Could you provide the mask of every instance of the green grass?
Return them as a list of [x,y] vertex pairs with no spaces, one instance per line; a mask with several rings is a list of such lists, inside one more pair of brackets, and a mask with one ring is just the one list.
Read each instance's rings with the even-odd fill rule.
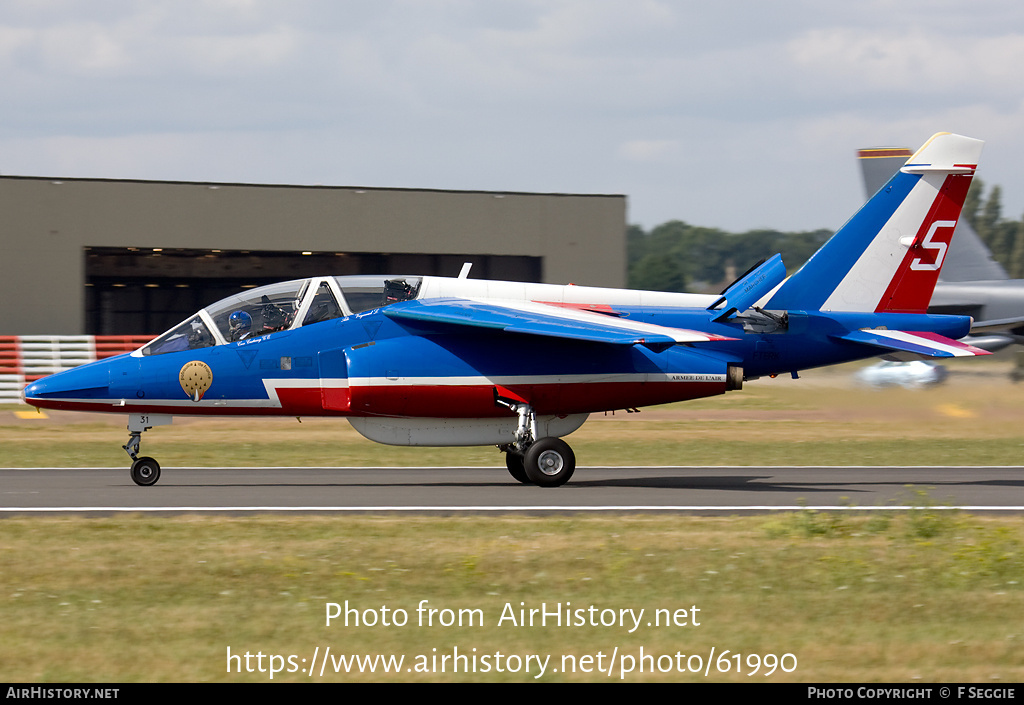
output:
[[[257,655],[290,655],[311,660],[315,648],[337,654],[394,655],[440,657],[458,647],[463,654],[551,655],[546,681],[619,681],[620,674],[551,672],[566,657],[660,655],[659,665],[676,665],[675,655],[729,654],[706,676],[680,672],[628,674],[625,681],[1020,682],[1024,677],[1020,648],[1024,635],[1024,524],[1019,517],[981,518],[934,507],[925,495],[912,496],[912,510],[874,511],[867,515],[803,511],[757,517],[623,516],[494,516],[16,517],[0,519],[0,680],[12,682],[268,681],[269,672],[228,672],[227,653]],[[570,439],[582,464],[1018,465],[1024,445],[1024,389],[981,373],[965,382],[922,392],[869,392],[826,380],[762,380],[726,397],[606,417],[597,415]],[[418,449],[384,447],[362,439],[341,419],[183,420],[145,434],[142,448],[166,465],[501,465],[501,455],[492,448]],[[4,466],[126,466],[124,419],[52,415],[47,419],[23,419],[0,409],[0,441]],[[496,626],[503,609],[568,603],[577,608],[699,610],[700,625],[627,628]],[[336,674],[277,673],[274,681],[530,681],[533,672],[451,673]],[[326,604],[347,602],[362,611],[407,610],[411,622],[403,627],[325,625]],[[481,626],[417,626],[415,609],[423,599],[436,609],[478,609],[487,621]],[[794,654],[796,670],[748,676],[747,655]],[[741,654],[740,674],[731,657]]]
[[[1019,645],[1024,636],[1024,527],[1017,519],[990,520],[931,510],[925,502],[917,510],[865,517],[827,516],[809,512],[749,518],[653,516],[563,517],[290,517],[219,518],[122,516],[111,518],[10,518],[0,523],[0,681],[268,681],[268,672],[228,672],[227,652],[312,658],[315,647],[337,654],[397,654],[414,663],[415,656],[453,653],[551,655],[553,668],[566,655],[676,655],[742,654],[743,672],[627,674],[625,680],[780,682],[1022,681],[1024,674]],[[611,626],[497,626],[506,604],[515,610],[568,603],[577,608],[646,610],[640,629]],[[330,668],[323,677],[283,672],[274,681],[529,681],[526,673],[333,674]],[[346,626],[341,618],[326,626],[327,604],[347,602],[364,617],[405,609],[410,621],[404,626]],[[416,608],[423,599],[436,610],[479,610],[483,625],[418,626]],[[746,655],[795,655],[796,670],[747,676]],[[647,626],[656,609],[687,610],[685,626]],[[618,681],[621,675],[549,672],[545,681]]]

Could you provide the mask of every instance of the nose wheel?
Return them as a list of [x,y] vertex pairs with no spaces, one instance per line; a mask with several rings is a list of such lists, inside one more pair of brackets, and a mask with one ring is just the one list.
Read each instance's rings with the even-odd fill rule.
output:
[[141,486],[149,486],[154,484],[159,480],[161,472],[160,467],[157,461],[151,457],[141,457],[134,460],[130,470],[130,476],[135,483]]

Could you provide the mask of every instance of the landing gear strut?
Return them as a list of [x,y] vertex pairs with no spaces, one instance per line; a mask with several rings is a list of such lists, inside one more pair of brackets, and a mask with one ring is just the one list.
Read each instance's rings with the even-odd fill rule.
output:
[[172,423],[172,417],[168,415],[156,414],[130,414],[128,424],[130,435],[128,442],[122,447],[133,461],[130,471],[130,476],[135,483],[141,486],[149,486],[154,484],[159,480],[161,472],[160,466],[156,460],[147,456],[139,457],[141,442],[141,434],[156,425],[166,425]]
[[535,412],[529,404],[505,399],[498,397],[495,401],[500,405],[505,406],[518,414],[519,420],[513,443],[498,447],[506,453],[506,465],[511,476],[518,482],[546,487],[555,487],[566,483],[575,471],[575,456],[570,446],[559,438],[551,437],[537,438],[537,426]]

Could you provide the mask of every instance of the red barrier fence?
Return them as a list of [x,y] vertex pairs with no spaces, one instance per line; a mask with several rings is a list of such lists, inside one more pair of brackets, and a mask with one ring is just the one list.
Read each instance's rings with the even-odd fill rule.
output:
[[19,402],[21,392],[25,385],[42,377],[94,361],[133,351],[152,340],[154,336],[144,335],[121,336],[102,335],[98,336],[0,336],[0,402]]

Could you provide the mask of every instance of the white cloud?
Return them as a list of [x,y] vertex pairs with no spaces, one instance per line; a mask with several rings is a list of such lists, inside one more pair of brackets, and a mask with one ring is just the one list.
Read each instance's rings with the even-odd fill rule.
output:
[[987,183],[1001,183],[1008,214],[1024,208],[1024,178],[1016,167],[1024,156],[1024,102],[1017,75],[1024,60],[1024,5],[1014,0],[980,0],[970,3],[908,0],[837,4],[790,0],[769,3],[636,0],[294,0],[184,0],[171,4],[124,0],[90,4],[66,0],[4,2],[0,12],[0,171],[20,174],[627,193],[632,218],[648,226],[673,218],[733,229],[838,227],[862,196],[853,153],[857,147],[896,143],[914,147],[937,130],[950,130],[989,140],[980,173]]
[[620,144],[618,151],[619,156],[629,161],[640,162],[656,162],[669,160],[678,155],[680,144],[678,140],[631,140]]
[[898,91],[955,95],[963,91],[974,94],[980,91],[1009,90],[1019,81],[1019,68],[1024,60],[1024,34],[1012,33],[993,36],[959,36],[952,34],[914,30],[904,32],[838,28],[823,28],[810,31],[788,43],[788,51],[795,64],[819,84],[835,84],[835,89]]

